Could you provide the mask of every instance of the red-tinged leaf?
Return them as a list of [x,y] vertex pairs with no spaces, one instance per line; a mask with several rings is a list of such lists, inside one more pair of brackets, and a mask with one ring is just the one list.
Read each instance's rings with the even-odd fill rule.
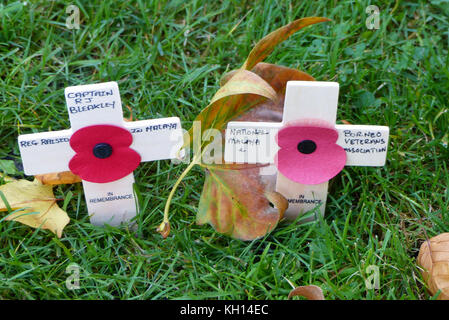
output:
[[[275,175],[259,176],[259,171],[263,164],[235,164],[225,163],[206,167],[211,170],[206,173],[206,180],[200,202],[197,220],[200,224],[209,223],[218,231],[240,239],[249,240],[262,236],[273,228],[277,222],[275,218],[282,219],[284,212],[288,205],[285,198],[278,193],[267,193],[262,190],[273,190],[275,183]],[[252,71],[260,76],[274,88],[278,96],[275,100],[267,100],[263,101],[233,120],[244,121],[268,121],[278,122],[282,121],[283,105],[287,81],[293,80],[314,81],[313,77],[298,70],[266,63],[259,63]],[[269,202],[277,203],[279,217],[272,207],[268,208]],[[227,82],[235,72],[231,76],[225,77],[221,80]],[[270,212],[265,215],[260,216],[260,212]]]
[[314,81],[315,79],[311,76],[299,70],[266,63],[260,63],[255,66],[252,71],[257,74],[270,84],[275,90],[277,94],[277,98],[275,101],[271,100],[265,100],[255,106],[242,115],[232,120],[235,121],[247,121],[256,122],[260,121],[267,122],[282,122],[283,108],[285,95],[286,85],[288,81]]
[[305,27],[311,25],[322,22],[330,21],[331,20],[326,18],[320,17],[308,17],[306,18],[298,19],[276,30],[269,34],[259,41],[251,51],[242,67],[242,69],[250,70],[258,63],[263,61],[274,49],[278,44],[284,41],[296,32]]
[[290,81],[315,81],[314,77],[304,72],[297,69],[287,67],[273,64],[265,63],[259,63],[251,70],[269,83],[276,92],[278,94],[284,95],[287,82]]

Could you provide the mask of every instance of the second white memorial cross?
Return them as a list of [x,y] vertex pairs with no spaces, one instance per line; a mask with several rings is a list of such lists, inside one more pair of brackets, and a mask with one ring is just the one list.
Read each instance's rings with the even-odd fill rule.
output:
[[175,158],[182,144],[182,131],[179,118],[175,117],[129,122],[124,121],[119,89],[116,81],[96,84],[69,87],[65,89],[65,97],[71,125],[71,129],[67,130],[21,135],[18,140],[25,174],[32,175],[66,171],[70,170],[82,178],[87,207],[93,224],[98,225],[108,224],[116,226],[123,222],[127,222],[136,215],[137,205],[133,190],[134,177],[133,172],[141,162]]
[[383,166],[386,160],[389,132],[389,128],[385,126],[355,125],[335,125],[336,121],[339,85],[335,82],[301,81],[289,81],[287,84],[282,123],[266,122],[228,122],[225,140],[225,162],[277,164],[261,170],[261,174],[277,171],[276,190],[287,198],[289,206],[285,214],[286,218],[291,220],[320,205],[321,214],[324,215],[329,180],[341,171],[344,166]]

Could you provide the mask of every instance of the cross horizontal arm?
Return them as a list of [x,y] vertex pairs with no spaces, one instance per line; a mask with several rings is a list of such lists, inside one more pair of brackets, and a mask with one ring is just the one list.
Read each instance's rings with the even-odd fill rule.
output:
[[70,138],[72,134],[72,130],[66,130],[38,133],[21,135],[18,137],[18,141],[25,174],[30,175],[67,171],[69,170],[68,165],[69,161],[75,154],[69,144]]
[[386,161],[389,136],[389,127],[385,126],[357,125],[335,125],[339,135],[337,142],[346,152],[347,159],[346,166],[384,166]]
[[141,155],[141,162],[176,158],[179,151],[183,144],[183,140],[180,119],[177,117],[169,117],[171,118],[166,118],[129,122],[125,123],[125,127],[133,134],[133,141],[131,148],[135,150]]
[[[282,123],[256,122],[230,122],[227,127],[225,139],[225,161],[239,163],[255,163],[272,164],[279,149],[276,138],[280,129],[287,123],[302,125],[319,126],[321,122],[334,126],[336,120],[339,88],[338,82],[300,81],[289,81],[287,84]],[[388,142],[389,128],[380,126],[335,125],[339,137],[335,143],[341,146],[346,152],[346,165],[357,166],[383,166],[386,159]],[[328,186],[328,181],[316,184],[300,184],[283,175],[282,171],[277,171],[276,180],[276,191],[280,192],[287,200],[289,205],[285,213],[286,219],[295,219],[300,215],[319,206],[319,212],[324,216]],[[314,149],[307,153],[303,148],[304,154],[311,153],[321,145],[316,143],[309,144]],[[264,170],[269,173],[263,173],[261,169],[261,174],[274,174],[277,170]],[[331,148],[327,150],[337,153],[339,148]],[[318,136],[319,131],[313,130],[317,134],[312,136]],[[306,136],[306,132],[299,130]],[[305,141],[298,141],[298,148],[300,143]],[[321,148],[326,148],[324,143]],[[310,140],[308,137],[302,140]],[[270,165],[270,169],[276,166]],[[341,169],[341,162],[338,168]],[[291,143],[295,143],[294,139]]]
[[279,148],[275,140],[276,135],[282,126],[282,123],[264,122],[244,122],[236,121],[234,122],[229,122],[225,134],[225,154],[224,158],[225,162],[246,163],[252,164],[259,163],[274,163],[274,157]]
[[[283,123],[261,122],[240,122],[237,121],[228,123],[225,139],[225,162],[248,163],[274,163],[274,158],[279,148],[275,140],[276,135]],[[339,137],[336,143],[345,149],[347,157],[346,166],[383,166],[385,163],[387,151],[389,132],[389,128],[385,126],[355,125],[336,125],[335,127],[338,132]]]
[[[73,132],[70,130],[65,130],[32,134],[20,135],[18,141],[25,174],[30,175],[42,174],[65,171],[69,171],[68,163],[75,153],[70,146],[69,141]],[[125,122],[123,126],[133,134],[133,143],[130,147],[137,151],[141,156],[142,161],[147,161],[168,159],[175,158],[177,153],[182,145],[182,132],[179,117],[168,118],[130,122]]]

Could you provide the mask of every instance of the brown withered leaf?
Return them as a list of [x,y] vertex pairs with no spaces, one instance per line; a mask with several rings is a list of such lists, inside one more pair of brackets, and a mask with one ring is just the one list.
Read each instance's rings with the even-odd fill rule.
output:
[[330,21],[330,19],[322,17],[308,17],[299,19],[292,22],[272,32],[259,41],[251,51],[248,56],[242,67],[242,69],[250,70],[258,63],[263,61],[274,49],[277,45],[284,41],[296,32],[305,27],[311,25],[322,22]]
[[80,177],[79,176],[74,174],[70,171],[66,171],[62,172],[50,173],[48,174],[36,175],[35,178],[45,185],[49,185],[70,184],[77,183],[82,181]]
[[[198,224],[210,223],[218,232],[228,234],[233,237],[245,240],[251,240],[263,236],[274,228],[288,206],[286,199],[278,193],[269,193],[279,198],[278,202],[272,203],[274,207],[270,207],[266,192],[274,189],[274,176],[259,176],[259,169],[264,165],[231,164],[210,165],[206,171],[206,178],[200,201],[197,219]],[[255,121],[278,122],[282,121],[284,95],[287,82],[292,80],[313,81],[313,77],[298,70],[266,63],[259,63],[251,70],[269,83],[277,94],[277,98],[264,100],[233,120],[242,121]],[[230,72],[222,78],[221,83],[225,84],[236,72]],[[251,185],[251,188],[242,188],[243,185]]]
[[157,231],[161,234],[164,239],[166,239],[170,233],[170,223],[165,221],[161,223],[157,229]]
[[287,82],[295,80],[296,81],[314,81],[315,79],[310,75],[297,69],[287,67],[273,64],[266,63],[260,62],[251,70],[269,83],[276,92],[278,94],[284,95]]
[[210,223],[218,232],[243,240],[251,240],[263,236],[274,228],[282,217],[288,206],[287,200],[277,192],[266,190],[264,182],[262,183],[258,168],[253,169],[229,170],[206,170],[206,177],[198,209],[197,220],[198,224]]
[[428,240],[424,242],[421,246],[417,260],[418,265],[422,267],[422,276],[428,285],[428,289],[432,295],[435,295],[440,289],[441,291],[438,297],[439,300],[449,300],[449,233],[443,233]]
[[309,300],[325,300],[323,293],[321,288],[315,285],[309,285],[307,286],[301,286],[297,287],[290,292],[288,296],[288,300],[289,299],[295,296],[299,296],[307,298]]

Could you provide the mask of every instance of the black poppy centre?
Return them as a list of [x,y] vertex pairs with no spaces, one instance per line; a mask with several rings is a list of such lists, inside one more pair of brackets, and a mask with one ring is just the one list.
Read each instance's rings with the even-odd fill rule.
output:
[[311,140],[304,140],[300,142],[299,142],[297,146],[298,151],[301,153],[305,154],[309,154],[313,153],[316,149],[317,147],[315,142]]
[[113,151],[112,147],[110,144],[106,143],[99,143],[94,146],[93,151],[94,156],[98,158],[103,159],[110,157]]

